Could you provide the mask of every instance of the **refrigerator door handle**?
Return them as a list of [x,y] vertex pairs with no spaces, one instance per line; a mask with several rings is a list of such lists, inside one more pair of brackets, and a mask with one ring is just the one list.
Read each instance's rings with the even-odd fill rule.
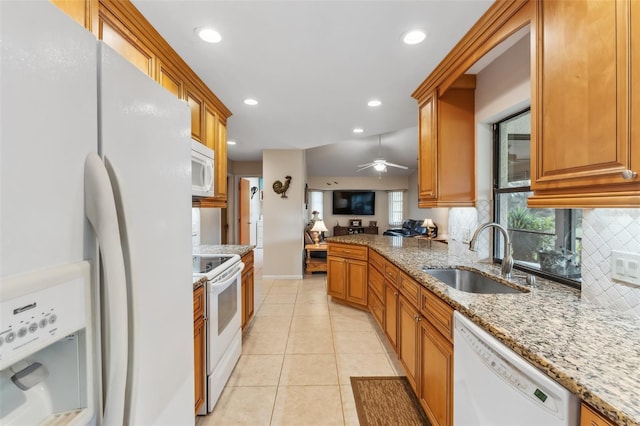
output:
[[96,153],[91,153],[86,157],[84,170],[85,188],[85,213],[97,237],[103,269],[102,297],[103,317],[103,345],[104,425],[124,425],[125,401],[128,364],[128,317],[126,280],[124,260],[113,190],[106,168],[101,158]]

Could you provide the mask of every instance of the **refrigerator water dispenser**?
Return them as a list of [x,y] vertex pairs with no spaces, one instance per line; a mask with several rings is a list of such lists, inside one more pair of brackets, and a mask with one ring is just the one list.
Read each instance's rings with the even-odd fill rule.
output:
[[0,398],[0,424],[7,425],[42,424],[86,424],[95,418],[92,337],[90,266],[88,262],[79,262],[50,269],[2,278],[0,289]]

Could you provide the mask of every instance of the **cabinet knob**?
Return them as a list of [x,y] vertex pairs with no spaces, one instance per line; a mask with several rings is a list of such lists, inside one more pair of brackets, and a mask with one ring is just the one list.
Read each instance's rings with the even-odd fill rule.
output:
[[623,172],[622,170],[622,175],[623,179],[628,180],[634,179],[637,178],[638,174],[638,173],[631,170],[624,170]]
[[394,293],[394,296],[398,297],[396,296],[398,296],[398,292],[396,290]]

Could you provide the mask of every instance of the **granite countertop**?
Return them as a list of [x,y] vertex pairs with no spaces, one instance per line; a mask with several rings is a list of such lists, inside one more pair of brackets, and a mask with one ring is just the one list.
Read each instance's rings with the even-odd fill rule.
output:
[[253,250],[256,247],[253,245],[201,245],[193,248],[193,253],[202,254],[237,254],[241,257]]
[[[527,288],[523,277],[505,280],[500,277],[500,266],[486,263],[472,263],[467,259],[450,255],[446,245],[434,242],[429,249],[425,241],[408,238],[367,235],[356,235],[326,238],[328,242],[337,242],[368,246],[383,255],[410,276],[483,328],[548,375],[613,421],[621,425],[640,425],[640,321],[594,305],[581,299],[579,290],[537,277],[537,288]],[[455,290],[420,270],[423,265],[433,268],[457,266],[475,270],[512,285],[524,287],[530,292],[518,294],[473,294]],[[514,275],[525,275],[514,269]]]
[[[256,247],[253,245],[202,245],[194,247],[193,252],[195,254],[237,254],[241,257],[253,250]],[[206,283],[206,277],[194,277],[193,288],[194,292],[199,287]]]

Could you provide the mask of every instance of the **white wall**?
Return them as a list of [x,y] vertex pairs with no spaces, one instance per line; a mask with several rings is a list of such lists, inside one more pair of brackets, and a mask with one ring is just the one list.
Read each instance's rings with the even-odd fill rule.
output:
[[[298,279],[303,277],[303,234],[306,221],[304,205],[304,191],[306,179],[306,169],[305,154],[303,150],[264,150],[263,158],[264,196],[263,200],[264,232],[264,251],[263,278],[268,279],[280,278],[285,279]],[[277,179],[284,183],[286,175],[292,176],[289,189],[286,194],[288,198],[281,198],[280,194],[276,194],[271,187]]]

